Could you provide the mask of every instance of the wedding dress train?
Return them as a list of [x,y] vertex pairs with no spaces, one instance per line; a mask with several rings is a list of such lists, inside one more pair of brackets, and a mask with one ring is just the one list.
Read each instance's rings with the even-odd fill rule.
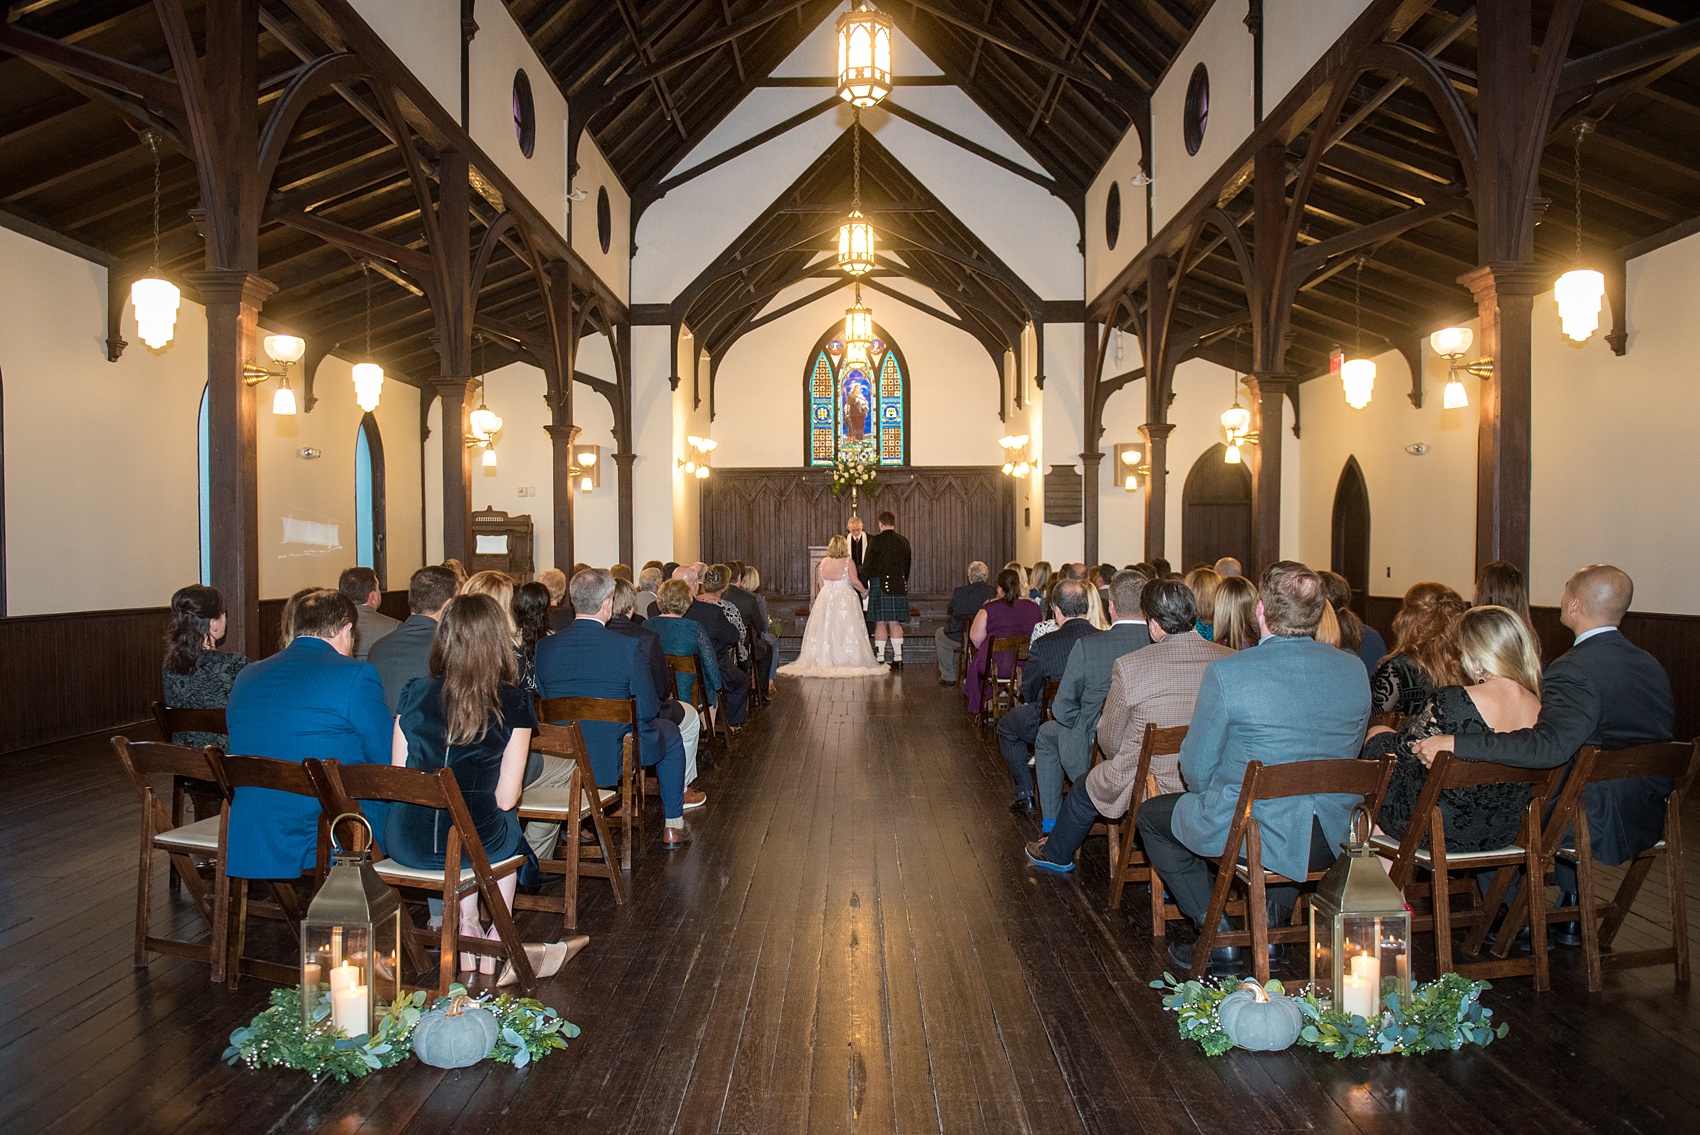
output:
[[[796,677],[858,677],[885,676],[887,668],[876,661],[868,640],[863,610],[859,596],[846,577],[824,580],[810,610],[798,661],[779,667],[778,675]],[[823,562],[823,577],[828,564],[841,563],[848,567],[846,560]]]

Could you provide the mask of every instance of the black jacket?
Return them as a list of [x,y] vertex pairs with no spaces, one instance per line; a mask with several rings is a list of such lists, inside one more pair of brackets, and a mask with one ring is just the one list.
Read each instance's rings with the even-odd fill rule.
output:
[[693,600],[683,617],[701,624],[715,646],[717,654],[724,655],[728,650],[735,651],[740,639],[738,632],[715,601],[705,601],[699,598]]
[[1036,706],[1041,702],[1046,679],[1062,679],[1072,647],[1081,639],[1099,633],[1086,618],[1075,618],[1039,638],[1031,647],[1028,659],[1023,668],[1021,691],[1024,702]]
[[954,589],[948,608],[948,621],[944,631],[951,641],[959,642],[982,606],[996,596],[996,588],[988,582],[968,583]]
[[895,530],[880,531],[870,539],[865,572],[861,577],[863,584],[870,586],[876,578],[881,584],[883,594],[897,596],[908,595],[908,581],[912,563],[912,554],[909,542]]
[[736,608],[753,637],[758,639],[767,629],[765,622],[761,619],[759,607],[755,595],[742,587],[733,585],[727,587],[722,596]]
[[[1550,768],[1568,763],[1584,743],[1614,749],[1671,740],[1674,729],[1674,704],[1668,675],[1653,656],[1628,641],[1619,630],[1608,630],[1577,644],[1547,667],[1543,675],[1540,712],[1536,725],[1526,730],[1456,736],[1455,750],[1457,757],[1531,768]],[[1632,778],[1591,785],[1584,792],[1595,856],[1609,865],[1622,864],[1663,837],[1664,806],[1672,785],[1667,778]]]
[[856,569],[859,578],[865,585],[867,581],[865,570],[870,537],[865,531],[861,537],[846,536],[850,554],[850,558]]

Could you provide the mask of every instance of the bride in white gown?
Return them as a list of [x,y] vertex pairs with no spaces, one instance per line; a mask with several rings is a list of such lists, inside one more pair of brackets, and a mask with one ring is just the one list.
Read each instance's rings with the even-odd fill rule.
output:
[[851,561],[847,539],[842,535],[833,537],[817,570],[819,587],[810,611],[798,661],[778,668],[777,674],[796,677],[857,677],[886,675],[886,666],[877,663],[869,642],[860,598],[867,593]]

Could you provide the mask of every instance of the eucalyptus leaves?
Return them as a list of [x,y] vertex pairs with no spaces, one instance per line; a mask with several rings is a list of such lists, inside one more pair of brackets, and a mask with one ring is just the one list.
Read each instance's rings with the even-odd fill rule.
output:
[[[329,1005],[322,1006],[311,1029],[302,1027],[299,988],[280,988],[272,991],[270,1007],[231,1034],[231,1045],[223,1055],[227,1063],[245,1062],[249,1067],[285,1067],[306,1071],[315,1079],[326,1074],[340,1082],[363,1077],[375,1070],[393,1066],[413,1054],[413,1031],[428,1010],[424,990],[402,995],[390,1006],[374,1034],[351,1039],[336,1032],[329,1020]],[[477,1003],[495,1018],[499,1032],[489,1058],[521,1068],[552,1051],[565,1048],[567,1040],[579,1036],[580,1029],[537,1000],[503,995],[492,1001]],[[429,1009],[446,1009],[456,996],[466,996],[464,986],[451,985],[449,997],[438,998]]]
[[[1491,987],[1488,982],[1470,980],[1449,972],[1437,980],[1414,987],[1411,1007],[1399,1007],[1396,994],[1386,997],[1378,1021],[1334,1010],[1324,1010],[1309,990],[1292,999],[1305,1019],[1296,1043],[1340,1058],[1392,1054],[1413,1055],[1442,1050],[1458,1050],[1469,1044],[1485,1046],[1506,1035],[1509,1026],[1492,1024],[1492,1010],[1480,1004],[1480,993]],[[1163,1008],[1176,1014],[1181,1037],[1197,1042],[1208,1056],[1222,1055],[1234,1046],[1218,1015],[1221,1003],[1241,985],[1237,978],[1179,981],[1166,971],[1162,980],[1150,982],[1151,987],[1170,991],[1163,997]],[[1265,987],[1272,995],[1281,992],[1281,982],[1273,980]]]

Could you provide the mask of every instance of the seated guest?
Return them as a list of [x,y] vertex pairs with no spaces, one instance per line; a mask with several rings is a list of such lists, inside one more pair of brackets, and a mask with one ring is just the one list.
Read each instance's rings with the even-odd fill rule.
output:
[[[1234,652],[1204,640],[1195,629],[1197,615],[1190,590],[1182,583],[1164,580],[1147,585],[1141,593],[1141,610],[1145,614],[1152,644],[1116,659],[1097,734],[1098,746],[1107,757],[1064,797],[1057,823],[1049,835],[1027,845],[1027,858],[1038,867],[1064,873],[1074,870],[1073,856],[1099,819],[1116,821],[1128,813],[1134,793],[1144,789],[1135,779],[1147,724],[1166,728],[1189,725],[1206,667]],[[1184,792],[1176,756],[1159,756],[1150,763],[1160,793]]]
[[765,598],[760,591],[762,581],[758,569],[752,565],[744,568],[741,580],[741,587],[752,596],[757,608],[757,625],[761,637],[768,647],[767,696],[771,697],[774,691],[772,683],[779,666],[778,641],[771,628],[772,624]]
[[[1024,566],[1018,561],[1013,560],[1005,564],[1004,569],[1015,572],[1019,578],[1020,595],[1029,598],[1034,598],[1030,593],[1028,574]],[[1045,609],[1041,604],[1041,610]],[[1034,601],[1039,602],[1035,597]]]
[[[1540,715],[1532,728],[1503,732],[1435,736],[1414,745],[1419,758],[1429,763],[1440,750],[1450,750],[1458,757],[1540,769],[1568,763],[1584,743],[1615,749],[1671,740],[1674,729],[1674,705],[1669,677],[1654,656],[1627,641],[1618,628],[1632,601],[1633,585],[1627,573],[1611,565],[1598,564],[1580,570],[1567,581],[1561,600],[1560,622],[1576,635],[1573,646],[1544,670]],[[1625,863],[1663,838],[1665,803],[1672,786],[1667,778],[1623,778],[1588,786],[1584,792],[1594,857],[1610,866]],[[1554,872],[1563,905],[1575,900],[1576,868],[1560,860]],[[1554,940],[1571,945],[1580,943],[1574,926],[1561,928]]]
[[612,577],[617,580],[622,580],[629,583],[634,582],[632,570],[630,566],[622,563],[616,563],[610,567],[609,571]]
[[1158,556],[1149,561],[1153,569],[1155,580],[1165,579],[1172,574],[1172,567],[1170,561],[1163,557]]
[[995,597],[996,589],[987,582],[989,570],[986,564],[980,561],[972,561],[967,568],[967,584],[954,588],[947,610],[946,622],[934,633],[940,685],[954,685],[959,679],[956,651],[969,626],[985,603]]
[[458,558],[446,558],[442,565],[454,573],[457,581],[457,589],[464,586],[467,581],[469,574],[463,564]]
[[1029,588],[1028,597],[1041,604],[1042,608],[1048,609],[1050,601],[1049,593],[1052,574],[1052,566],[1048,561],[1040,560],[1034,564],[1029,574]]
[[548,616],[549,631],[561,630],[572,622],[573,614],[570,604],[567,600],[567,580],[565,574],[557,569],[551,568],[539,573],[536,582],[541,583],[547,590],[550,597],[550,606]]
[[766,623],[762,618],[754,595],[741,586],[745,566],[741,562],[735,560],[727,565],[727,584],[722,595],[722,602],[734,608],[738,618],[733,620],[735,626],[741,622],[745,640],[752,683],[765,697],[770,674],[775,667],[773,653],[765,635]]
[[533,695],[536,693],[535,672],[535,649],[538,642],[551,633],[550,618],[550,597],[546,586],[534,580],[521,586],[514,593],[512,612],[519,636],[516,653],[516,660],[519,666],[519,685]]
[[[657,598],[657,614],[644,627],[659,636],[665,654],[695,658],[699,674],[705,684],[703,703],[713,712],[723,685],[714,644],[701,624],[684,616],[693,601],[688,585],[683,580],[670,580],[661,585]],[[686,705],[693,702],[694,679],[688,675],[678,675],[676,685],[677,698]],[[675,683],[669,682],[668,689],[674,689]]]
[[[1529,631],[1516,614],[1499,606],[1473,607],[1461,616],[1456,631],[1462,671],[1468,684],[1443,686],[1396,732],[1379,725],[1371,728],[1362,753],[1367,759],[1395,755],[1394,771],[1377,818],[1383,832],[1401,840],[1413,822],[1424,822],[1413,814],[1428,771],[1411,748],[1416,741],[1432,736],[1503,732],[1533,727],[1540,712],[1540,660]],[[1516,841],[1530,788],[1521,784],[1489,784],[1445,790],[1438,801],[1445,822],[1445,842],[1448,852],[1479,852],[1500,849]]]
[[1341,649],[1357,654],[1363,660],[1367,673],[1372,674],[1381,658],[1387,653],[1384,640],[1378,631],[1364,623],[1350,607],[1352,595],[1349,582],[1337,572],[1326,571],[1318,573],[1339,627],[1339,641],[1335,644]]
[[[1266,569],[1260,582],[1257,615],[1264,638],[1258,646],[1212,663],[1205,671],[1179,765],[1188,792],[1153,797],[1142,805],[1136,826],[1147,855],[1183,913],[1200,927],[1206,917],[1212,884],[1208,861],[1222,855],[1248,762],[1256,759],[1267,765],[1357,757],[1369,715],[1369,696],[1358,661],[1311,638],[1326,602],[1318,576],[1303,564],[1281,560]],[[1262,863],[1266,870],[1300,880],[1335,861],[1357,798],[1346,794],[1321,794],[1261,802],[1254,806],[1262,838]],[[1274,924],[1287,919],[1297,898],[1296,888],[1269,888],[1267,912],[1253,912]],[[1191,944],[1168,947],[1173,964],[1190,969],[1194,958]],[[1211,965],[1238,965],[1242,951],[1234,948],[1213,950]]]
[[399,621],[378,612],[382,597],[375,571],[371,567],[356,567],[345,569],[339,577],[338,590],[356,606],[358,621],[356,629],[354,657],[361,661],[366,661],[372,646],[400,625]]
[[1529,628],[1538,653],[1541,649],[1541,639],[1534,629],[1530,612],[1527,588],[1523,571],[1514,565],[1503,561],[1493,561],[1483,566],[1477,576],[1471,606],[1497,605],[1508,608],[1519,616]]
[[1260,636],[1256,615],[1258,592],[1256,585],[1241,575],[1221,577],[1216,591],[1212,641],[1234,650],[1242,650],[1257,644]]
[[[245,667],[234,682],[227,711],[231,752],[299,762],[309,757],[351,764],[390,762],[393,720],[385,704],[379,675],[372,666],[351,658],[357,615],[354,604],[337,591],[316,590],[296,600],[290,644],[278,653]],[[249,879],[294,879],[315,864],[320,807],[316,800],[274,790],[238,787],[229,812],[228,874]],[[384,803],[366,802],[361,805],[376,831],[384,830]]]
[[662,565],[662,577],[663,581],[669,580],[677,577],[676,575],[677,571],[681,565],[676,562],[669,561]]
[[[495,864],[520,852],[521,830],[516,812],[535,725],[531,693],[519,686],[517,666],[509,644],[506,619],[493,599],[485,595],[466,595],[451,600],[443,609],[430,660],[430,676],[412,680],[406,687],[393,733],[391,764],[429,772],[446,767],[452,770],[488,860]],[[444,850],[453,821],[447,810],[397,802],[389,807],[382,844],[389,856],[406,866],[427,870],[445,869]],[[473,893],[460,903],[460,938],[491,939],[479,916],[479,896]],[[557,972],[569,952],[565,946],[542,953],[539,978]],[[501,896],[511,912],[518,878],[511,873],[497,881]],[[478,957],[482,971],[493,974],[495,958]],[[462,969],[470,968],[473,955],[462,954]],[[576,936],[579,949],[589,938]],[[463,852],[461,867],[471,865]]]
[[1142,591],[1147,582],[1140,572],[1125,570],[1113,574],[1109,590],[1110,626],[1104,633],[1084,638],[1071,649],[1052,708],[1053,719],[1041,724],[1035,743],[1035,771],[1043,817],[1042,831],[1051,831],[1061,806],[1063,776],[1078,783],[1090,768],[1092,750],[1116,660],[1151,643],[1141,606]]
[[694,708],[678,700],[674,693],[671,671],[665,660],[665,649],[661,637],[646,624],[639,625],[632,616],[637,592],[634,583],[616,578],[610,617],[606,624],[609,630],[638,642],[642,659],[650,670],[660,704],[660,715],[679,726],[686,757],[685,794],[684,807],[688,810],[698,806],[705,797],[689,788],[697,776],[697,751],[701,722]]
[[652,563],[643,568],[638,577],[637,584],[639,590],[636,599],[634,609],[636,613],[646,620],[654,617],[654,606],[659,587],[664,580],[660,565]]
[[1106,611],[1106,602],[1103,591],[1095,587],[1090,587],[1088,597],[1088,609],[1087,620],[1095,629],[1106,630],[1110,625],[1110,619]]
[[382,682],[385,701],[392,715],[398,713],[401,695],[408,682],[428,675],[432,643],[443,608],[455,594],[457,582],[452,572],[446,567],[430,565],[416,570],[410,579],[408,596],[410,615],[397,629],[374,646],[368,660],[376,669]]
[[[189,585],[173,593],[162,676],[164,701],[168,707],[191,709],[226,709],[234,680],[249,661],[243,654],[218,652],[216,645],[226,635],[227,615],[221,594],[211,587]],[[166,739],[172,743],[196,748],[208,745],[227,747],[227,736],[221,733],[179,732]]]
[[1213,641],[1213,626],[1215,619],[1216,594],[1222,579],[1214,569],[1206,566],[1199,566],[1186,573],[1185,582],[1193,594],[1198,615],[1197,629],[1202,639],[1207,642]]
[[[1043,615],[1037,604],[1025,597],[1020,575],[1007,567],[999,573],[995,582],[995,597],[983,604],[971,623],[968,633],[973,652],[968,668],[967,683],[968,708],[971,714],[979,714],[983,693],[983,680],[987,674],[992,641],[998,637],[1027,636]],[[1007,652],[996,659],[997,677],[1008,678],[1013,676],[1016,660],[1014,652]]]
[[1082,562],[1074,562],[1066,565],[1066,578],[1081,580],[1086,580],[1088,576],[1088,570],[1087,565]]
[[[609,630],[605,625],[612,614],[614,580],[607,572],[585,568],[569,580],[569,594],[577,615],[570,627],[543,640],[537,651],[537,677],[541,697],[636,698],[638,723],[637,755],[644,768],[654,766],[660,786],[665,828],[662,843],[669,850],[687,845],[692,837],[683,817],[684,801],[685,750],[678,726],[660,715],[660,703],[651,672],[640,657],[638,643]],[[605,722],[582,722],[581,727],[599,787],[616,787],[620,779],[622,742],[631,727]]]
[[[685,617],[700,624],[713,642],[723,682],[723,703],[729,725],[739,727],[744,723],[747,713],[750,682],[741,665],[741,651],[745,648],[743,631],[731,621],[738,612],[720,600],[729,576],[722,565],[716,565],[703,575],[697,596],[685,613]],[[694,569],[689,569],[686,579],[689,583],[697,574]]]
[[1394,712],[1409,715],[1421,709],[1438,687],[1459,684],[1462,677],[1459,667],[1455,632],[1457,619],[1467,607],[1459,594],[1441,583],[1425,582],[1411,586],[1393,622],[1394,642],[1391,652],[1383,658],[1371,677],[1372,712],[1378,714]]
[[1098,565],[1093,571],[1093,575],[1103,606],[1107,610],[1109,606],[1109,586],[1118,569],[1113,565],[1106,562]]
[[1243,567],[1237,558],[1225,556],[1218,559],[1214,565],[1214,569],[1220,577],[1226,578],[1233,577],[1243,577]]
[[322,589],[316,586],[309,586],[298,590],[286,600],[280,613],[278,646],[280,650],[288,647],[295,636],[294,625],[294,614],[297,606],[302,599]]
[[1018,814],[1031,812],[1033,808],[1033,778],[1028,768],[1029,748],[1036,740],[1043,720],[1043,694],[1047,679],[1061,680],[1074,645],[1083,639],[1099,633],[1086,620],[1088,586],[1082,581],[1063,580],[1058,583],[1052,594],[1052,609],[1056,629],[1034,643],[1022,672],[1021,694],[1024,703],[1013,708],[998,721],[997,734],[1000,749],[1010,770],[1015,797],[1009,809]]
[[485,570],[473,574],[462,586],[460,594],[483,594],[493,598],[508,617],[510,628],[510,633],[517,664],[522,675],[522,682],[529,677],[529,685],[534,686],[534,665],[528,665],[522,646],[522,638],[515,614],[514,602],[516,589],[514,578],[506,573],[493,570]]

